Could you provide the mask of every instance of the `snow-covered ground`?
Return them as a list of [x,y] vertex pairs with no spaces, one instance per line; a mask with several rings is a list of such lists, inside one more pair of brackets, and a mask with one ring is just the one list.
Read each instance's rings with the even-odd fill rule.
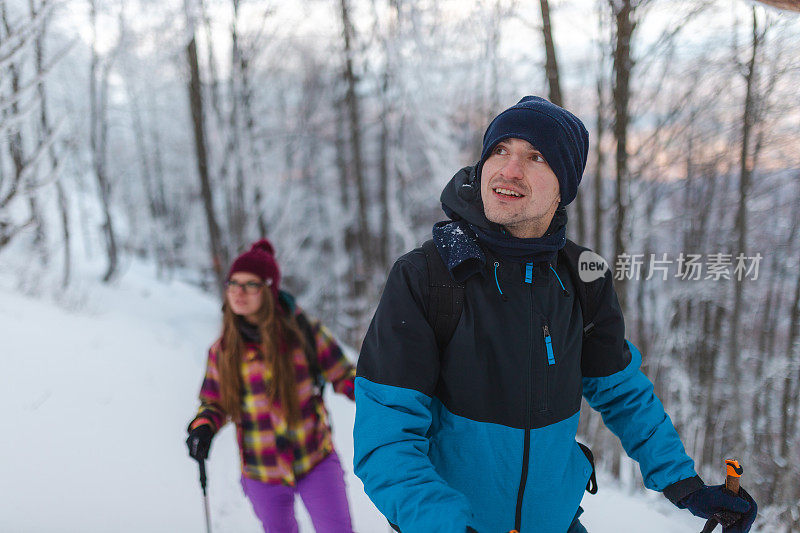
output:
[[[0,449],[0,532],[202,532],[205,528],[196,463],[186,456],[185,427],[194,414],[208,346],[218,333],[220,309],[217,299],[183,283],[157,281],[150,266],[135,263],[110,287],[84,280],[74,296],[60,302],[24,295],[18,289],[18,277],[0,267],[0,397],[4,418]],[[634,532],[664,533],[700,531],[703,521],[673,507],[660,494],[621,490],[600,474],[600,493],[585,497],[583,521],[591,533]],[[209,495],[214,533],[257,532],[260,527],[240,489],[235,435],[229,425],[214,439],[209,466]],[[333,419],[335,443],[345,466],[354,529],[360,533],[384,533],[391,530],[363,491],[362,483],[352,474],[354,405],[342,396],[327,396]],[[300,503],[301,531],[314,531]]]

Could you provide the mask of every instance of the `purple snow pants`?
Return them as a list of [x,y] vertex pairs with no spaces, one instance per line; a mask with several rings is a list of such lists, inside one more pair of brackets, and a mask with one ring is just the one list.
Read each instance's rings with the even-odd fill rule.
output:
[[264,528],[266,533],[298,533],[298,527],[294,514],[294,504],[295,494],[299,494],[311,517],[315,530],[320,533],[352,533],[351,521],[349,511],[343,472],[336,452],[333,451],[298,482],[295,487],[262,482],[242,477],[242,486]]

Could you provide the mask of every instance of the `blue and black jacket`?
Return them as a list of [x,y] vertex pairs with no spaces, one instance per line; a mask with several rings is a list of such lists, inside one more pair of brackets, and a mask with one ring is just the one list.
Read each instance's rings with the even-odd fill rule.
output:
[[[647,377],[640,371],[641,353],[625,339],[623,318],[609,271],[599,294],[593,332],[584,338],[582,313],[567,267],[556,260],[536,264],[505,261],[482,248],[464,221],[452,222],[439,234],[438,249],[455,280],[465,284],[462,316],[448,345],[440,351],[426,313],[429,300],[429,275],[423,250],[416,249],[396,260],[361,350],[355,384],[356,407],[354,468],[370,498],[384,515],[404,533],[465,532],[469,526],[480,532],[534,531],[544,533],[565,533],[575,515],[593,467],[575,440],[582,394],[619,438],[628,454],[639,463],[646,487],[666,494],[674,503],[702,485],[673,426]],[[474,207],[460,206],[451,194],[449,209],[475,217]],[[447,188],[442,199],[447,204]]]

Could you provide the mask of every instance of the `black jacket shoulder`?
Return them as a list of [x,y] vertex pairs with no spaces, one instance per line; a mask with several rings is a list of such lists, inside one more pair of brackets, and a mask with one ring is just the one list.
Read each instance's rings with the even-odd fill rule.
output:
[[433,396],[439,373],[439,354],[434,332],[426,317],[426,305],[429,292],[428,286],[426,258],[422,249],[418,248],[400,257],[391,269],[379,303],[363,342],[357,366],[357,376],[382,384],[413,389],[429,396]]

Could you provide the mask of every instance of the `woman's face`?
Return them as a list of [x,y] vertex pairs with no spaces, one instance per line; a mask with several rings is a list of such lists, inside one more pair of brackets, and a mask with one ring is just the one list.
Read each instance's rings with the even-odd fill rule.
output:
[[245,272],[236,272],[229,278],[226,293],[227,302],[233,312],[246,318],[254,318],[261,306],[263,297],[262,292],[265,288],[264,281],[254,274]]

